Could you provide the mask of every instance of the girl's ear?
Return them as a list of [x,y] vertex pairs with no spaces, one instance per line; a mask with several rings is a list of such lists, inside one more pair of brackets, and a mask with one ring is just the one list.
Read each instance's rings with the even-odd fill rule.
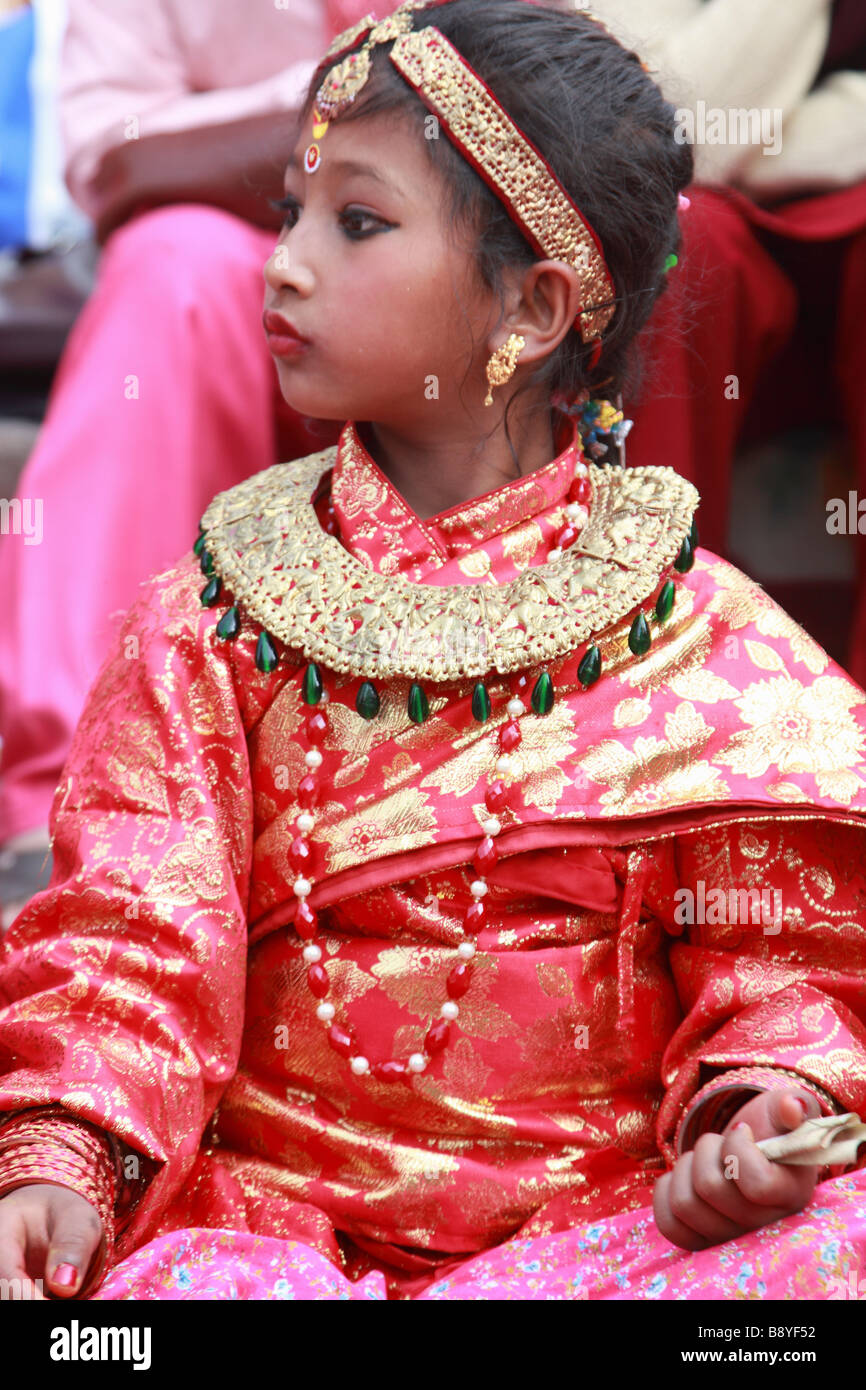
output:
[[564,262],[552,260],[536,261],[523,272],[522,279],[518,286],[519,299],[505,325],[509,333],[518,333],[524,337],[526,345],[521,354],[521,363],[538,360],[549,355],[573,328],[575,319],[581,307],[582,287],[577,272]]

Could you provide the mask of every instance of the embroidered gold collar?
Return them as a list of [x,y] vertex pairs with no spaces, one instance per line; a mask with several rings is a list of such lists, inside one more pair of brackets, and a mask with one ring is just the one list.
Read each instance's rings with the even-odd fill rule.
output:
[[292,650],[339,673],[370,680],[392,677],[445,682],[535,667],[564,656],[618,622],[650,598],[680,552],[699,499],[695,487],[668,467],[589,467],[592,496],[589,520],[577,541],[556,560],[524,570],[517,578],[504,584],[427,585],[373,572],[322,529],[311,500],[324,473],[335,464],[337,445],[299,461],[273,466],[214,498],[201,520],[214,568],[248,616]]

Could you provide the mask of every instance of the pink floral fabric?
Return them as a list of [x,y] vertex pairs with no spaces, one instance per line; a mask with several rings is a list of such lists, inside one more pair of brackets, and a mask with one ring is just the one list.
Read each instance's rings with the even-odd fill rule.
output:
[[113,1270],[93,1299],[241,1300],[509,1300],[844,1300],[858,1297],[866,1249],[866,1170],[820,1184],[805,1211],[727,1243],[694,1254],[677,1249],[658,1234],[650,1206],[553,1234],[514,1239],[457,1265],[418,1288],[418,1281],[399,1281],[374,1268],[353,1281],[333,1263],[304,1243],[225,1231],[196,1229],[162,1235],[134,1253]]

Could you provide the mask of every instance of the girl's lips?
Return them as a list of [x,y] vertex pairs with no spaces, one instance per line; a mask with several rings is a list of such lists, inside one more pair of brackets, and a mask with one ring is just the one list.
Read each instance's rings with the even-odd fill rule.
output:
[[290,322],[274,311],[266,311],[263,316],[263,323],[267,336],[268,348],[273,355],[284,357],[293,357],[301,355],[309,347],[309,342],[301,336]]
[[284,358],[294,358],[302,356],[308,350],[309,344],[294,337],[279,336],[270,334],[266,336],[268,348],[272,355]]

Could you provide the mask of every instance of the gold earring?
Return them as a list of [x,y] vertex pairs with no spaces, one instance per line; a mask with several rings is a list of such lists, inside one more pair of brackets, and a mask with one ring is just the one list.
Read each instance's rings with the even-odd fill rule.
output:
[[486,372],[489,388],[484,404],[487,408],[493,404],[493,390],[509,381],[514,373],[519,355],[525,346],[525,338],[521,335],[512,333],[504,345],[495,351],[488,362]]

